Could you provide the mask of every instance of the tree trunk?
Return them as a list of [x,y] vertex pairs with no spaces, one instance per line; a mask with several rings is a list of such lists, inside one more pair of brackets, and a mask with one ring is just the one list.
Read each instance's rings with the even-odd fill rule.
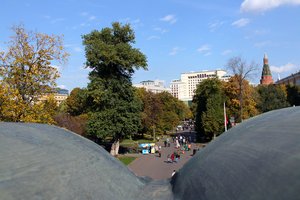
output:
[[119,151],[119,139],[116,139],[118,140],[114,141],[113,145],[112,143],[110,154],[113,156],[117,156]]
[[156,140],[156,136],[155,127],[153,127],[153,139],[154,143]]
[[243,120],[243,84],[242,86],[243,82],[242,81],[244,80],[241,80],[240,84],[239,82],[240,86],[239,84],[240,89],[239,94],[240,110],[240,122],[244,121]]

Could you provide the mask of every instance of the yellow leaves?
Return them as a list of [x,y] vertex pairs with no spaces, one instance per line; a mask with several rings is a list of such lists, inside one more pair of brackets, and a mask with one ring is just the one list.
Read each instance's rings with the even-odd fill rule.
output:
[[53,111],[50,111],[45,102],[40,102],[35,104],[30,107],[27,107],[26,114],[21,116],[20,120],[24,122],[42,123],[53,124],[54,122],[54,121],[52,117],[54,114],[54,109],[50,109]]
[[12,27],[14,34],[11,41],[8,42],[9,45],[6,52],[0,52],[0,72],[1,88],[0,95],[1,99],[0,110],[0,120],[11,121],[18,121],[52,123],[53,121],[51,117],[55,106],[47,106],[50,104],[38,103],[35,101],[37,96],[41,96],[47,92],[56,85],[55,82],[59,75],[58,69],[52,66],[52,62],[61,63],[65,63],[67,60],[68,54],[65,50],[62,38],[59,36],[36,33],[30,31],[26,31],[23,25]]
[[0,86],[0,114],[0,121],[11,121],[16,122],[20,121],[25,122],[46,123],[51,124],[55,122],[52,117],[55,113],[56,103],[54,98],[41,102],[28,103],[24,101],[18,91],[2,83]]
[[19,121],[17,120],[23,111],[25,107],[24,103],[22,100],[22,98],[17,90],[14,89],[5,84],[1,83],[0,88],[1,86],[0,99],[1,97],[0,111],[1,109],[0,119],[4,121]]

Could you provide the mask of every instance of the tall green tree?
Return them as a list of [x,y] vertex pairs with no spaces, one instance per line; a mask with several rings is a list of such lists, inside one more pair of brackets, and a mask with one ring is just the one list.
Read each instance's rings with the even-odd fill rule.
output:
[[64,49],[62,37],[54,35],[49,35],[42,33],[27,31],[22,24],[12,28],[14,34],[8,44],[7,50],[4,52],[0,52],[0,82],[1,86],[6,92],[5,102],[0,105],[3,111],[1,119],[5,121],[17,121],[40,122],[47,123],[51,121],[49,113],[45,113],[43,102],[39,101],[39,98],[43,97],[45,94],[53,92],[53,89],[56,85],[56,79],[60,76],[57,67],[52,66],[55,64],[64,64],[67,60],[68,54]]
[[86,62],[86,66],[92,69],[89,75],[90,82],[88,86],[89,95],[91,99],[91,112],[88,120],[87,129],[88,133],[96,136],[101,139],[112,138],[113,144],[111,150],[111,155],[118,155],[119,140],[137,131],[140,125],[140,102],[134,94],[134,88],[132,87],[131,78],[137,68],[147,69],[147,63],[145,55],[138,49],[133,47],[135,40],[135,35],[129,24],[123,25],[115,21],[110,28],[104,28],[100,31],[96,30],[88,34],[83,36],[83,43],[85,47]]
[[224,130],[223,104],[225,99],[222,89],[222,83],[218,78],[208,79],[204,80],[197,86],[196,93],[194,97],[193,102],[196,106],[195,121],[197,136],[200,137],[205,136],[211,139],[217,135],[221,134]]
[[257,87],[257,91],[259,95],[259,100],[257,106],[257,107],[260,111],[261,112],[265,112],[273,110],[282,108],[290,106],[287,100],[287,96],[284,85],[275,85],[271,84],[269,85],[260,85]]

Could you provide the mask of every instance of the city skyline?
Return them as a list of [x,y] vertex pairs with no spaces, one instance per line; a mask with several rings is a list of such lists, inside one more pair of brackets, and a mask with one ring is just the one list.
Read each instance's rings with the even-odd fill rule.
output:
[[297,54],[300,50],[300,27],[296,25],[300,18],[300,0],[282,0],[270,1],[242,0],[231,2],[222,0],[208,1],[185,0],[147,1],[133,0],[125,2],[120,0],[104,1],[97,1],[93,0],[83,1],[68,0],[60,1],[46,1],[28,0],[22,1],[12,0],[1,2],[3,10],[0,15],[1,29],[0,49],[5,51],[6,45],[13,33],[10,29],[13,25],[24,24],[25,29],[49,34],[64,35],[64,43],[70,55],[68,64],[64,66],[57,66],[61,74],[57,82],[59,87],[71,90],[76,87],[86,87],[89,81],[87,77],[89,70],[84,68],[85,59],[81,36],[90,32],[95,29],[100,30],[105,27],[111,27],[112,22],[130,23],[135,32],[136,40],[134,47],[138,48],[147,56],[148,64],[148,71],[138,70],[133,77],[133,83],[138,83],[145,80],[164,80],[168,84],[174,79],[178,79],[181,73],[196,71],[222,69],[226,70],[226,63],[231,57],[241,56],[249,62],[254,61],[259,65],[256,78],[250,82],[259,83],[263,62],[264,53],[268,54],[270,67],[274,81],[277,81],[278,74],[283,78],[300,70],[300,58]]

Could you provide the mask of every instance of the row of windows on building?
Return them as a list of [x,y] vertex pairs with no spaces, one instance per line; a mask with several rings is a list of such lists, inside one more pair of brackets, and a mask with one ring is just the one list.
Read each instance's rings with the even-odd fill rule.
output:
[[228,73],[224,70],[213,70],[209,71],[204,71],[198,72],[182,73],[180,79],[173,80],[170,84],[170,85],[169,89],[164,86],[164,82],[159,80],[151,81],[143,81],[139,84],[136,84],[133,86],[138,87],[142,87],[149,91],[156,93],[163,92],[163,91],[170,92],[172,96],[173,96],[181,100],[186,99],[192,99],[194,95],[194,93],[198,84],[205,79],[217,77],[222,80],[227,80],[231,77],[225,74]]

